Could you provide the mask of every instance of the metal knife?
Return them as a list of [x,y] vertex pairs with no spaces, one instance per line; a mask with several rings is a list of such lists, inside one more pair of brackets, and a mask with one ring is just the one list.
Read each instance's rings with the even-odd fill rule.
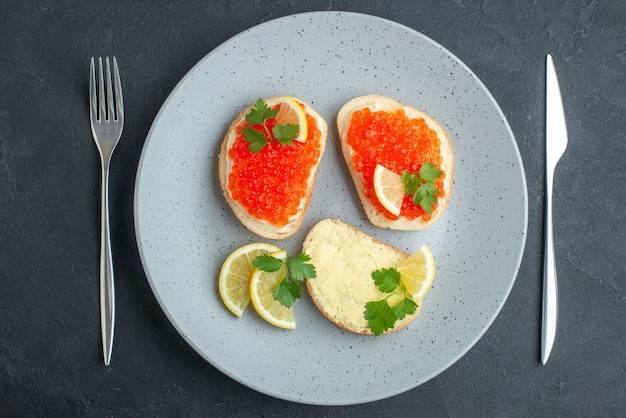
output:
[[557,276],[554,251],[552,212],[553,179],[556,165],[566,149],[568,140],[566,122],[559,84],[552,57],[549,53],[546,58],[546,177],[544,227],[544,255],[543,278],[542,327],[541,350],[541,362],[545,365],[551,353],[556,334],[558,311]]

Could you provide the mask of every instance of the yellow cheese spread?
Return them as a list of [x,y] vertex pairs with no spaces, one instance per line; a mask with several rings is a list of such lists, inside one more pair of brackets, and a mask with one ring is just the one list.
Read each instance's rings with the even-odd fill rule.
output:
[[312,297],[318,302],[318,306],[330,318],[350,329],[357,331],[365,330],[369,328],[364,316],[365,303],[382,299],[388,295],[380,291],[372,278],[372,272],[378,269],[398,266],[408,255],[374,239],[347,225],[330,220],[325,220],[315,226],[314,236],[309,235],[303,249],[310,257],[317,270],[317,277],[307,282]]

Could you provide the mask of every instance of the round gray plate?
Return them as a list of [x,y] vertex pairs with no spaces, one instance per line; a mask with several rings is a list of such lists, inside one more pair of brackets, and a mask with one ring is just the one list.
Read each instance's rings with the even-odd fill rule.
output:
[[[527,224],[527,191],[521,158],[507,121],[489,92],[473,73],[449,51],[414,30],[377,17],[343,12],[319,12],[288,16],[262,24],[233,37],[203,58],[178,84],[159,111],[144,146],[136,179],[134,210],[138,246],[148,280],[164,312],[186,341],[215,367],[245,385],[272,396],[304,403],[333,405],[361,403],[388,397],[415,387],[444,371],[476,343],[498,314],[512,288],[523,253]],[[423,303],[422,313],[410,327],[384,337],[365,337],[341,331],[317,311],[307,295],[294,305],[298,329],[289,332],[267,324],[250,308],[238,319],[223,306],[217,290],[217,275],[228,253],[247,243],[265,240],[249,232],[235,218],[222,195],[217,176],[217,155],[228,126],[242,108],[262,97],[269,97],[288,93],[309,103],[327,120],[331,131],[308,212],[300,231],[291,238],[274,243],[296,255],[308,230],[321,219],[338,218],[377,238],[411,253],[426,242],[435,256],[437,272],[434,284]],[[386,95],[426,111],[440,121],[448,132],[455,151],[454,187],[447,212],[437,224],[424,232],[391,231],[375,228],[367,221],[342,158],[335,126],[336,113],[345,102],[357,96],[374,93]]]

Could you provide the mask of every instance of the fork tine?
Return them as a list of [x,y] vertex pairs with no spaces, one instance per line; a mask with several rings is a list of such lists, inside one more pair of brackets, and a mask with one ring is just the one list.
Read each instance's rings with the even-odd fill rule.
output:
[[108,56],[105,59],[106,66],[105,73],[106,77],[105,79],[106,91],[107,111],[107,115],[106,120],[109,121],[117,120],[115,112],[113,96],[113,91],[112,87],[111,74],[110,61]]
[[116,120],[123,120],[124,116],[124,109],[122,92],[121,87],[121,82],[117,62],[116,57],[113,57],[113,83],[115,92],[116,106]]
[[90,64],[90,81],[89,85],[90,105],[90,117],[92,123],[98,120],[97,105],[96,81],[95,68],[95,62],[92,56]]
[[101,121],[106,120],[106,112],[105,93],[105,89],[103,75],[103,70],[102,59],[103,58],[99,57],[98,62],[98,97],[99,107],[98,120]]

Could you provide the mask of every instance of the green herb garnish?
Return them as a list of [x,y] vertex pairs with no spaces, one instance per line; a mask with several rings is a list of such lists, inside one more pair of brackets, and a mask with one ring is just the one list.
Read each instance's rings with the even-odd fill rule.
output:
[[[251,152],[259,153],[273,138],[283,145],[292,145],[299,132],[299,124],[275,124],[270,133],[266,123],[268,119],[275,118],[280,109],[273,109],[269,108],[264,100],[259,98],[250,112],[245,117],[248,126],[242,129],[245,141],[250,144],[248,148]],[[259,129],[252,126],[263,126]]]
[[[365,307],[364,316],[367,321],[370,328],[375,335],[380,335],[389,329],[393,328],[397,320],[401,320],[415,312],[417,308],[417,304],[411,299],[407,297],[405,288],[400,282],[400,272],[394,268],[382,269],[372,272],[372,277],[381,292],[389,294],[385,298],[378,301],[368,302]],[[392,296],[401,293],[403,295],[402,299],[392,307],[387,300]]]
[[294,139],[298,136],[299,130],[299,125],[287,123],[288,124],[277,124],[273,127],[272,132],[276,140],[283,145],[292,145]]
[[432,214],[433,206],[437,201],[436,195],[440,193],[435,185],[435,181],[444,173],[438,167],[431,163],[425,162],[422,165],[418,173],[414,173],[404,170],[401,176],[401,180],[404,184],[405,194],[411,196],[414,204],[422,207],[427,213]]
[[273,297],[287,308],[291,307],[294,301],[301,297],[303,291],[301,286],[297,283],[302,281],[306,278],[310,279],[316,277],[316,271],[314,265],[310,263],[310,256],[303,252],[294,257],[283,260],[279,259],[268,254],[261,255],[255,258],[252,263],[254,267],[267,272],[273,272],[278,271],[285,263],[287,268],[286,275],[273,290]]

